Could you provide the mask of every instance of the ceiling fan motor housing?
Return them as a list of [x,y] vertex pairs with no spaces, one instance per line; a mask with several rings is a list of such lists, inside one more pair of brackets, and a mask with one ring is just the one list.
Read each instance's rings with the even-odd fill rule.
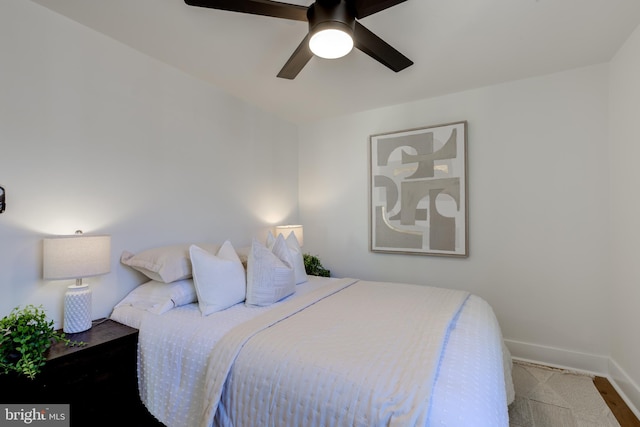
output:
[[319,31],[330,28],[335,29],[340,29],[346,32],[353,37],[355,26],[355,14],[350,8],[349,4],[344,0],[318,0],[310,6],[307,11],[307,16],[309,24],[309,33],[314,34]]

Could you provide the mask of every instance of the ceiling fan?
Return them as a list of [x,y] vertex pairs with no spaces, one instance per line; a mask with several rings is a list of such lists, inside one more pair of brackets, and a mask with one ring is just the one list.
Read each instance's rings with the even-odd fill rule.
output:
[[[410,66],[413,62],[362,25],[357,20],[394,6],[407,0],[316,0],[310,7],[268,0],[185,0],[186,5],[260,15],[308,22],[309,32],[280,71],[277,77],[293,80],[315,54],[327,58],[336,58],[346,55],[354,46],[392,70],[398,72]],[[337,52],[331,49],[338,46]]]

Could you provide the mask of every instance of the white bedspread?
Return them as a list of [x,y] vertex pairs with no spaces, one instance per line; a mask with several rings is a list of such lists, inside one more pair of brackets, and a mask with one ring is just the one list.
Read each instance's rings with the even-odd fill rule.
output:
[[[250,336],[233,364],[232,378],[226,386],[225,410],[218,418],[223,426],[248,425],[241,420],[250,420],[254,426],[403,426],[426,425],[432,388],[449,326],[468,296],[466,292],[404,284],[367,282],[360,281],[255,335],[244,333],[252,328],[231,331],[218,345],[227,349],[227,340],[235,340],[234,335]],[[213,357],[215,378],[227,378],[219,357]],[[211,355],[218,355],[217,346]]]
[[186,427],[199,426],[203,416],[202,395],[205,385],[205,375],[209,356],[214,346],[224,335],[235,327],[278,307],[295,298],[302,297],[338,280],[314,278],[305,284],[296,286],[296,293],[281,302],[265,307],[247,307],[243,304],[238,304],[222,311],[203,317],[196,303],[175,308],[159,316],[130,307],[120,307],[112,313],[111,318],[118,321],[139,329],[138,374],[138,382],[141,399],[155,417],[169,427]]
[[[503,352],[500,332],[490,307],[481,299],[464,292],[393,283],[360,282],[316,303],[310,303],[317,288],[325,288],[327,281],[314,281],[300,287],[295,296],[271,307],[249,308],[239,305],[207,317],[201,317],[195,305],[180,307],[161,316],[144,315],[140,326],[139,381],[141,396],[151,413],[168,426],[210,425],[217,408],[216,425],[260,425],[448,425],[507,426],[508,422],[506,390],[512,385],[502,369],[511,362]],[[328,282],[336,289],[355,281],[334,280]],[[111,316],[116,320],[130,319],[124,310]],[[314,334],[310,325],[319,323],[324,326]],[[220,349],[229,340],[238,345]],[[249,331],[248,335],[236,336],[240,330]],[[298,302],[309,307],[300,312]],[[259,326],[266,315],[268,326]],[[464,304],[463,316],[457,316]]]

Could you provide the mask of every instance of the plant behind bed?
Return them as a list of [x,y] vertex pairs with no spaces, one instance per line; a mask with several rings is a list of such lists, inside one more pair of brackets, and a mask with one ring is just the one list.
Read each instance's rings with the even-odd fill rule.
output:
[[330,270],[324,268],[319,258],[316,256],[305,253],[303,257],[305,269],[307,274],[310,275],[325,277],[330,277]]
[[22,309],[15,307],[10,314],[0,319],[0,373],[5,374],[12,372],[34,379],[46,362],[45,351],[55,342],[62,342],[66,345],[81,345],[85,343],[73,341],[67,338],[64,333],[53,329],[54,322],[47,319],[46,314],[42,306],[36,307],[32,305],[27,305]]

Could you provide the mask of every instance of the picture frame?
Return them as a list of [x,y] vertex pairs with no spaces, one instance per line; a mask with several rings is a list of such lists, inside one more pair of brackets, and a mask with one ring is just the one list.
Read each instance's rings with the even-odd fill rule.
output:
[[449,123],[382,134],[371,135],[369,139],[369,241],[371,252],[461,257],[468,257],[468,193],[467,170],[467,121]]

